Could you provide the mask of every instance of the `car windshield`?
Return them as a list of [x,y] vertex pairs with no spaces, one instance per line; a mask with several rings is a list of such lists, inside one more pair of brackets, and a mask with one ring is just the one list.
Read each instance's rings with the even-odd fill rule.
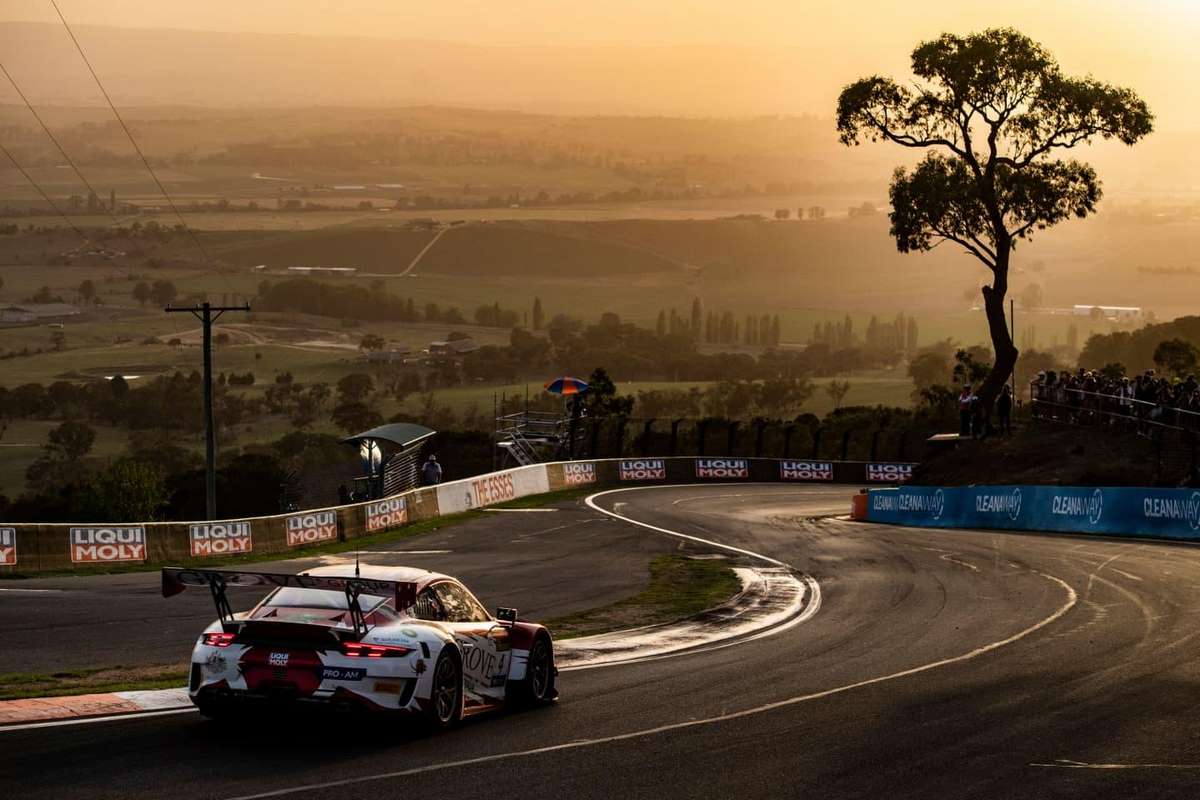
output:
[[[270,607],[313,608],[341,610],[347,610],[348,606],[345,593],[340,591],[289,587],[280,589],[266,601],[265,605]],[[365,613],[386,601],[386,597],[362,593],[359,597],[359,605]]]

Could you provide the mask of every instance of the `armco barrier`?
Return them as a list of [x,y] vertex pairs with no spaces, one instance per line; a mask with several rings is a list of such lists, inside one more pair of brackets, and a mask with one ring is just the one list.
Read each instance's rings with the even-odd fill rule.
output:
[[1103,534],[1191,540],[1200,540],[1200,490],[1112,487],[1010,486],[937,487],[908,486],[892,489],[869,490],[864,516],[868,521],[928,527],[1001,529]]
[[372,535],[419,521],[479,508],[531,495],[585,486],[753,481],[800,483],[896,483],[910,476],[913,464],[755,459],[723,457],[609,459],[535,464],[414,490],[375,501],[263,517],[203,522],[89,523],[29,524],[0,522],[0,573],[101,568],[124,563],[203,563],[205,559],[252,553],[288,554],[298,548]]

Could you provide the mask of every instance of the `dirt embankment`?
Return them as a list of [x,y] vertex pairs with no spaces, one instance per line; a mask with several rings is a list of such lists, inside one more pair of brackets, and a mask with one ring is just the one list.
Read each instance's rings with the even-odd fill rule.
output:
[[1189,478],[1190,451],[1178,437],[1166,437],[1161,452],[1157,442],[1134,431],[1111,427],[1080,427],[1035,422],[1023,426],[1014,436],[1006,438],[992,437],[978,441],[970,441],[928,453],[914,473],[913,484],[956,486],[978,484],[1047,484],[1086,486],[1179,486]]

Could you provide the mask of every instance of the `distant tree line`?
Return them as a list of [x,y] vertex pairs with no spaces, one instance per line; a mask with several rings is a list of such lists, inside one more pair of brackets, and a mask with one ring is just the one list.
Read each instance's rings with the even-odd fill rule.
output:
[[763,314],[759,315],[749,314],[742,320],[738,320],[732,311],[703,310],[699,298],[693,300],[689,316],[683,316],[674,308],[659,310],[654,331],[661,338],[668,336],[685,336],[707,344],[740,344],[774,347],[780,343],[780,319],[778,315]]
[[1094,334],[1087,339],[1079,356],[1079,366],[1091,369],[1098,369],[1109,363],[1118,363],[1135,372],[1156,367],[1155,351],[1163,341],[1178,339],[1193,345],[1200,345],[1200,316],[1184,316],[1165,323],[1150,324],[1133,331],[1115,331],[1105,334]]
[[[918,348],[919,331],[916,320],[900,312],[892,322],[880,321],[876,316],[872,315],[865,332],[865,344],[867,348],[890,350],[913,354]],[[828,321],[815,323],[810,342],[828,345],[833,348],[853,348],[859,346],[860,340],[854,329],[854,322],[847,314],[842,321]]]
[[[262,311],[291,311],[316,315],[371,321],[436,322],[451,324],[463,324],[468,321],[457,307],[443,308],[435,303],[427,303],[419,308],[413,298],[403,298],[375,287],[326,283],[300,277],[277,282],[265,281],[260,283],[255,308]],[[519,314],[514,311],[501,309],[497,303],[479,307],[474,316],[477,324],[511,328],[519,320]]]

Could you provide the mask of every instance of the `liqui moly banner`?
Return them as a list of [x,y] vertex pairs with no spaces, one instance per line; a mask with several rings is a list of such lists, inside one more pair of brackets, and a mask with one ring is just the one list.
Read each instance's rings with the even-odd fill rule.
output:
[[577,462],[563,464],[563,476],[565,485],[576,485],[591,484],[597,482],[597,471],[595,462]]
[[780,464],[780,479],[784,481],[833,481],[833,463],[826,461],[796,461],[782,460]]
[[146,537],[145,528],[141,526],[123,526],[97,527],[70,527],[69,532],[69,542],[71,561],[75,563],[140,562],[146,559]]
[[619,480],[624,481],[650,481],[666,479],[666,468],[664,459],[635,459],[633,460],[620,460],[619,465]]
[[17,564],[16,537],[16,529],[11,527],[0,527],[0,566],[11,566]]
[[371,532],[381,531],[404,525],[408,521],[406,498],[402,496],[398,496],[366,504],[366,531]]
[[748,459],[705,459],[697,458],[695,462],[695,473],[697,478],[708,479],[744,480],[749,478]]
[[192,557],[202,557],[252,552],[252,535],[251,522],[242,520],[222,522],[190,524],[189,529],[190,552]]
[[298,547],[336,540],[338,535],[337,512],[330,510],[312,512],[290,515],[285,519],[286,542],[289,547]]
[[867,463],[866,468],[866,481],[871,482],[894,483],[904,483],[911,479],[914,465],[910,463]]
[[905,486],[897,489],[870,490],[866,517],[872,521],[923,526],[1054,531],[1188,539],[1200,539],[1200,491],[1189,489],[1163,489],[1110,487],[1007,486],[936,487]]

